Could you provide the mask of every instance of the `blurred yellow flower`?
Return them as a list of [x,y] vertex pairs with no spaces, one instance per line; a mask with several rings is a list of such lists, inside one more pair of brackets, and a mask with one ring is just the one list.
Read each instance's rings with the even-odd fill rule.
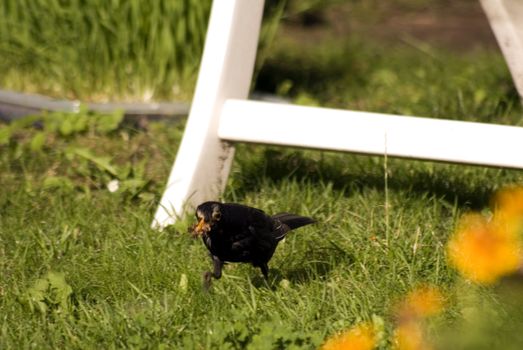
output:
[[427,285],[416,288],[410,292],[403,301],[398,305],[397,314],[399,321],[416,318],[422,318],[436,315],[442,311],[444,304],[444,295],[435,287]]
[[373,325],[369,323],[362,323],[357,325],[345,332],[337,335],[327,340],[320,349],[322,350],[370,350],[375,348],[377,344],[377,335]]
[[494,219],[500,222],[502,221],[506,225],[515,233],[517,233],[523,218],[523,187],[514,187],[508,187],[500,190],[495,194],[493,202],[494,212]]
[[462,217],[453,236],[451,237],[447,247],[449,262],[455,267],[468,279],[477,283],[488,284],[493,283],[502,276],[513,272],[517,270],[520,264],[520,247],[518,237],[514,233],[511,225],[505,223],[501,216],[495,217],[490,221],[478,214],[469,214]]
[[512,213],[513,215],[523,216],[523,187],[511,186],[513,187],[507,187],[498,191],[494,197],[495,210],[498,210]]
[[397,350],[427,350],[431,349],[430,345],[426,341],[423,335],[423,331],[420,324],[416,322],[406,322],[401,324],[394,330],[393,339],[393,348]]

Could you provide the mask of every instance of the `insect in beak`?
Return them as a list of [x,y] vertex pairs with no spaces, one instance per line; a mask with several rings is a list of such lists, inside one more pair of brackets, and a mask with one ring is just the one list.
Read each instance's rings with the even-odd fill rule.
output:
[[201,219],[197,225],[196,227],[196,231],[199,232],[203,231],[203,228],[205,224],[204,219]]
[[210,226],[208,223],[207,224],[203,218],[202,218],[194,228],[193,233],[196,235],[200,235],[210,230]]

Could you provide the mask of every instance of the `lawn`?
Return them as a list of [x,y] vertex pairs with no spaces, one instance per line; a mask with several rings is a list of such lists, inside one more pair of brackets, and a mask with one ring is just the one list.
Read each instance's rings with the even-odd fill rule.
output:
[[[521,282],[517,279],[485,287],[466,280],[448,264],[447,243],[461,215],[474,210],[488,216],[492,211],[491,198],[496,190],[506,185],[523,183],[522,171],[469,166],[252,145],[238,145],[230,179],[222,199],[258,207],[270,213],[289,211],[314,217],[319,223],[294,231],[279,246],[271,262],[269,283],[264,282],[259,270],[247,265],[227,265],[222,278],[207,292],[202,289],[202,273],[212,265],[202,242],[191,238],[186,229],[195,221],[191,215],[161,232],[149,228],[183,132],[184,121],[154,122],[139,125],[122,119],[121,114],[99,115],[83,111],[76,115],[43,114],[0,127],[0,349],[84,349],[99,348],[166,349],[316,349],[330,336],[365,321],[373,324],[380,336],[378,348],[391,349],[398,320],[398,306],[405,295],[422,285],[437,289],[445,301],[439,313],[423,321],[424,336],[437,348],[518,349],[522,347]],[[404,46],[396,48],[356,40],[326,45],[324,49],[298,45],[278,40],[257,76],[256,89],[274,92],[297,103],[518,125],[522,123],[522,109],[499,51],[485,50],[457,54],[441,48]]]

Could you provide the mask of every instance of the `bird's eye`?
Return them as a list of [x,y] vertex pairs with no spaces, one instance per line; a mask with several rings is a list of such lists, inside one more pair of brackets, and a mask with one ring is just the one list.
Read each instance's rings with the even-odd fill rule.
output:
[[217,205],[213,205],[212,208],[212,219],[215,221],[219,221],[221,218],[221,211],[219,206]]

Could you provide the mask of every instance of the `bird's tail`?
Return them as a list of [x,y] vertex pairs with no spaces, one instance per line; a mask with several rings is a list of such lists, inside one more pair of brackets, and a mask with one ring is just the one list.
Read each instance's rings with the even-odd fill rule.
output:
[[283,213],[278,213],[280,214],[273,215],[272,218],[278,220],[282,223],[286,225],[292,230],[306,225],[311,224],[316,222],[317,221],[309,217],[301,216],[295,214]]

